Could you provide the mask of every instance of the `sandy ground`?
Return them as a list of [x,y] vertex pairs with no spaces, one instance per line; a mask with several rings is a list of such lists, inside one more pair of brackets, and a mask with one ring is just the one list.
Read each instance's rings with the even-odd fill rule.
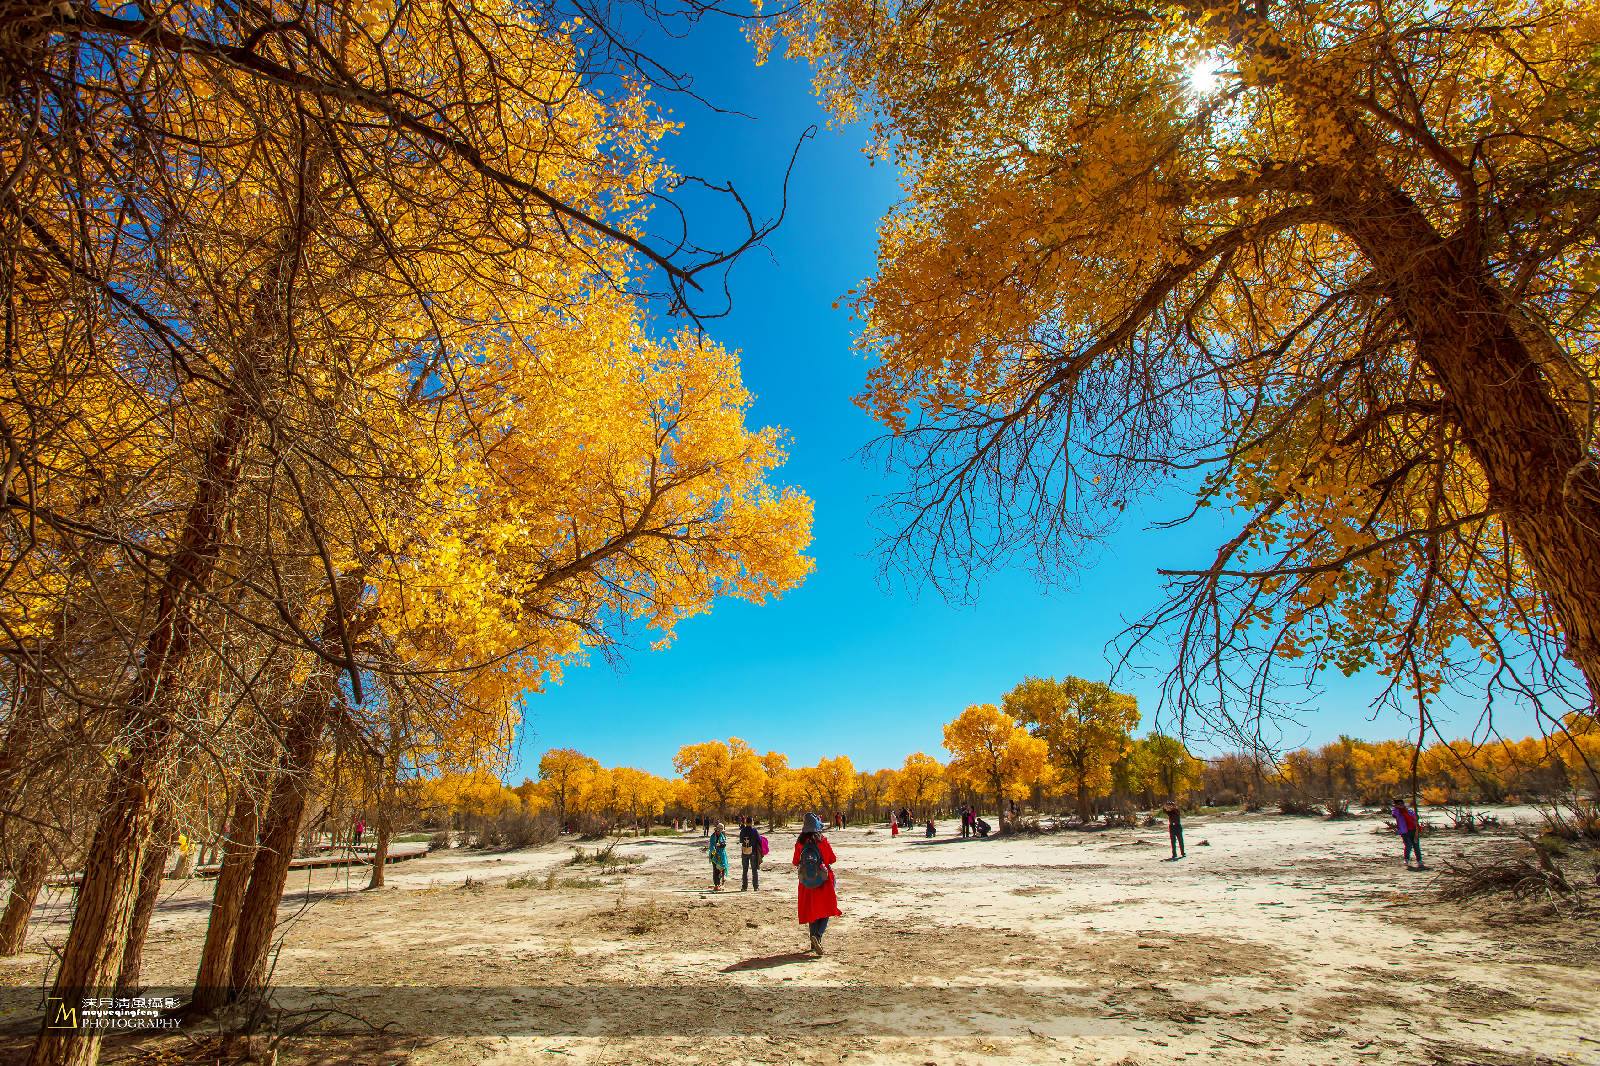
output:
[[[857,829],[833,832],[841,906],[820,959],[809,958],[796,916],[791,833],[776,834],[761,892],[712,894],[700,837],[648,838],[616,847],[645,861],[608,873],[566,865],[568,845],[498,855],[447,851],[390,868],[391,890],[361,893],[362,876],[324,871],[299,875],[285,901],[276,971],[280,1062],[537,1063],[1453,1063],[1469,1064],[1600,1063],[1600,1017],[1595,1001],[1600,923],[1438,903],[1429,889],[1432,874],[1405,871],[1397,839],[1374,816],[1341,821],[1239,814],[1186,818],[1187,859],[1170,862],[1164,827],[969,841]],[[144,959],[151,985],[181,987],[193,978],[211,882],[175,884],[162,900]],[[11,1061],[39,1015],[17,985],[39,988],[67,927],[59,899],[38,916],[25,954],[0,963],[0,983],[13,986],[0,1061]],[[201,1022],[177,1036],[108,1044],[107,1062],[215,1061],[219,1044]],[[1503,836],[1438,834],[1423,841],[1429,862],[1508,843]],[[541,887],[556,868],[558,888]]]

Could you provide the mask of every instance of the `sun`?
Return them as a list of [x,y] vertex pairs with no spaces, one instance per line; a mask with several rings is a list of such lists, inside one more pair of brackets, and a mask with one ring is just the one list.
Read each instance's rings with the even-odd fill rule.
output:
[[1216,88],[1220,79],[1217,61],[1208,58],[1199,60],[1190,68],[1188,76],[1189,85],[1192,90],[1201,94],[1208,94]]

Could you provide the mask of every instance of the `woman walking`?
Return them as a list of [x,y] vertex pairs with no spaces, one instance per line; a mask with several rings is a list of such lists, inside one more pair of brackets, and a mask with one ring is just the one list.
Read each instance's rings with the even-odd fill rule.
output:
[[710,835],[708,850],[712,871],[713,890],[720,893],[728,869],[727,850],[727,841],[723,824],[718,821]]
[[831,917],[839,915],[832,865],[836,860],[834,851],[822,831],[822,823],[817,815],[808,812],[804,819],[802,832],[797,840],[792,864],[799,870],[798,922],[809,926],[810,951],[819,957],[822,953],[821,941]]

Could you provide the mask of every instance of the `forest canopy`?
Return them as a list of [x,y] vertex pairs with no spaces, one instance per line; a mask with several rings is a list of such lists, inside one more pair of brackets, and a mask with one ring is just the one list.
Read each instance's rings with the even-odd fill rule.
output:
[[1194,507],[1226,506],[1232,529],[1205,566],[1168,572],[1170,599],[1131,630],[1129,653],[1154,640],[1178,649],[1166,696],[1179,712],[1241,739],[1259,733],[1279,683],[1372,667],[1425,700],[1445,685],[1516,694],[1543,708],[1553,729],[1563,707],[1590,708],[1600,685],[1600,461],[1596,437],[1600,16],[1592,5],[1540,2],[1251,4],[1190,0],[1153,5],[805,0],[776,17],[757,42],[818,64],[817,89],[840,119],[870,118],[874,152],[905,170],[906,198],[881,224],[877,272],[853,296],[874,365],[860,402],[887,430],[882,449],[907,484],[889,503],[891,563],[960,595],[983,570],[1023,556],[1049,577],[1071,577],[1130,507],[1172,485],[1194,486]]
[[[287,867],[314,795],[360,781],[391,806],[403,773],[474,773],[500,763],[518,724],[522,696],[559,680],[563,668],[645,631],[658,640],[724,595],[758,602],[797,586],[809,571],[810,499],[774,479],[786,456],[782,431],[751,426],[737,358],[695,327],[707,281],[766,230],[728,191],[746,238],[721,252],[697,247],[668,199],[680,182],[657,152],[672,129],[637,70],[580,11],[555,5],[314,2],[100,7],[91,3],[7,4],[0,27],[0,289],[4,350],[0,648],[10,666],[0,778],[7,866],[22,927],[49,869],[84,871],[73,923],[54,981],[63,990],[131,987],[170,842],[231,826],[194,998],[209,1007],[261,986]],[[45,1029],[37,1060],[92,1062],[99,1034]]]

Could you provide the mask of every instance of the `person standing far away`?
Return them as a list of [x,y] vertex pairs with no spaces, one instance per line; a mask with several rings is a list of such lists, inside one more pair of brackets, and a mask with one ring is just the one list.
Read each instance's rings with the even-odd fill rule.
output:
[[[1403,860],[1407,869],[1426,870],[1420,851],[1419,837],[1420,821],[1417,813],[1407,806],[1399,796],[1392,798],[1392,815],[1395,819],[1397,834],[1401,837],[1404,848]],[[1411,863],[1411,857],[1414,851],[1416,858],[1415,868]]]
[[897,814],[891,813],[890,827],[891,833],[891,837],[897,837],[899,832],[899,822]]
[[761,848],[761,837],[753,817],[744,814],[740,819],[741,827],[739,833],[741,849],[742,892],[753,888],[759,892],[759,869],[762,857]]
[[832,916],[840,916],[832,867],[837,858],[824,834],[821,820],[816,814],[808,813],[804,817],[803,828],[796,843],[792,864],[798,868],[798,921],[808,926],[811,952],[819,957],[822,953],[822,937]]
[[1181,857],[1186,857],[1181,820],[1181,810],[1175,802],[1169,801],[1161,808],[1167,817],[1169,824],[1169,838],[1171,846],[1171,861],[1175,861]]
[[358,846],[361,842],[363,833],[365,828],[364,821],[358,819],[354,827],[354,843]]
[[712,870],[713,891],[720,892],[728,869],[727,842],[722,822],[717,822],[709,837],[708,852]]
[[925,837],[929,839],[933,838],[936,834],[936,827],[934,822],[931,818],[926,822],[925,833]]

